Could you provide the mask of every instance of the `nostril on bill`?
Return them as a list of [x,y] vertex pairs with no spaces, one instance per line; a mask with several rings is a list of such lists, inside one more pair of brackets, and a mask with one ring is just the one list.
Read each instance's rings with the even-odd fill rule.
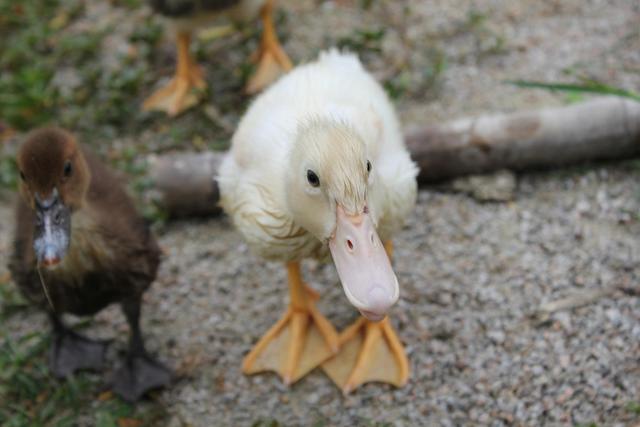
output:
[[349,251],[353,251],[354,247],[353,242],[349,239],[347,239],[346,242],[347,248],[348,246]]

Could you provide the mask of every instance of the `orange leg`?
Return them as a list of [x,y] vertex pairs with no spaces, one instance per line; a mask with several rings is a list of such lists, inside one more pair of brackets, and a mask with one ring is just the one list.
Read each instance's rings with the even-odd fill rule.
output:
[[273,22],[273,0],[267,0],[261,12],[263,24],[263,33],[260,47],[254,58],[259,62],[255,73],[250,79],[245,89],[248,94],[255,94],[263,89],[285,72],[293,68],[292,62],[282,48],[277,37]]
[[175,75],[167,85],[159,89],[144,102],[143,107],[143,111],[158,110],[166,112],[170,116],[175,116],[195,105],[199,102],[199,95],[194,90],[202,92],[206,87],[206,83],[203,78],[201,69],[194,61],[189,52],[189,47],[192,35],[188,32],[179,32],[177,35],[177,66]]
[[243,373],[250,374],[265,371],[275,371],[281,376],[287,385],[295,382],[330,357],[338,352],[339,346],[339,337],[334,328],[325,317],[321,315],[315,306],[315,301],[318,297],[314,290],[306,287],[301,277],[299,262],[293,262],[288,265],[288,277],[291,301],[289,307],[283,317],[267,331],[245,358],[242,365]]
[[[347,394],[362,384],[374,381],[390,383],[398,387],[405,385],[409,377],[409,362],[403,347],[387,316],[378,323],[372,322],[361,316],[357,321],[342,332],[340,336],[341,352],[323,364],[323,369],[332,380]],[[393,248],[389,241],[384,244],[387,253],[391,259]]]

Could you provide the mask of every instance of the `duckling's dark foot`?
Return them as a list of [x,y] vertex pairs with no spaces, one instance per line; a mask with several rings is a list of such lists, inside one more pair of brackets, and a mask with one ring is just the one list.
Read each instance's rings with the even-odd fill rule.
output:
[[117,371],[114,376],[113,385],[113,391],[123,399],[129,402],[134,402],[138,400],[147,392],[151,390],[169,385],[172,378],[172,372],[159,362],[146,355],[138,356],[128,357],[124,364]]
[[99,370],[103,367],[106,349],[108,345],[108,341],[103,341],[91,340],[80,335],[67,329],[60,332],[54,332],[53,341],[50,351],[49,360],[50,371],[58,378],[63,378],[68,376],[79,370]]

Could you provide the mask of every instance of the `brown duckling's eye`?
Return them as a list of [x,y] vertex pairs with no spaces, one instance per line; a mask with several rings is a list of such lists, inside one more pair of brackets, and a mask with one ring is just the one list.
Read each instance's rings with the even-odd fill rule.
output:
[[64,177],[66,177],[67,178],[71,176],[72,172],[72,166],[70,161],[67,161],[64,166],[64,171],[63,169]]
[[317,176],[315,172],[309,169],[308,171],[307,169],[307,180],[311,186],[316,187],[320,186],[320,181],[318,176]]
[[368,174],[371,171],[372,167],[370,160],[369,162],[368,160],[366,164],[367,170]]
[[22,171],[18,172],[20,173],[20,177],[22,181],[26,181],[26,178],[23,172]]

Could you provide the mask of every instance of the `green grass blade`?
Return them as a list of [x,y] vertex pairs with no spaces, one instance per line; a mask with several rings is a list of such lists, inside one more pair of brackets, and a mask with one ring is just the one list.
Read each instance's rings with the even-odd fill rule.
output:
[[640,94],[627,90],[607,85],[597,82],[591,82],[584,84],[560,83],[550,83],[522,80],[509,80],[504,82],[518,87],[529,88],[536,88],[548,90],[575,93],[589,93],[607,95],[612,95],[629,98],[640,102]]

